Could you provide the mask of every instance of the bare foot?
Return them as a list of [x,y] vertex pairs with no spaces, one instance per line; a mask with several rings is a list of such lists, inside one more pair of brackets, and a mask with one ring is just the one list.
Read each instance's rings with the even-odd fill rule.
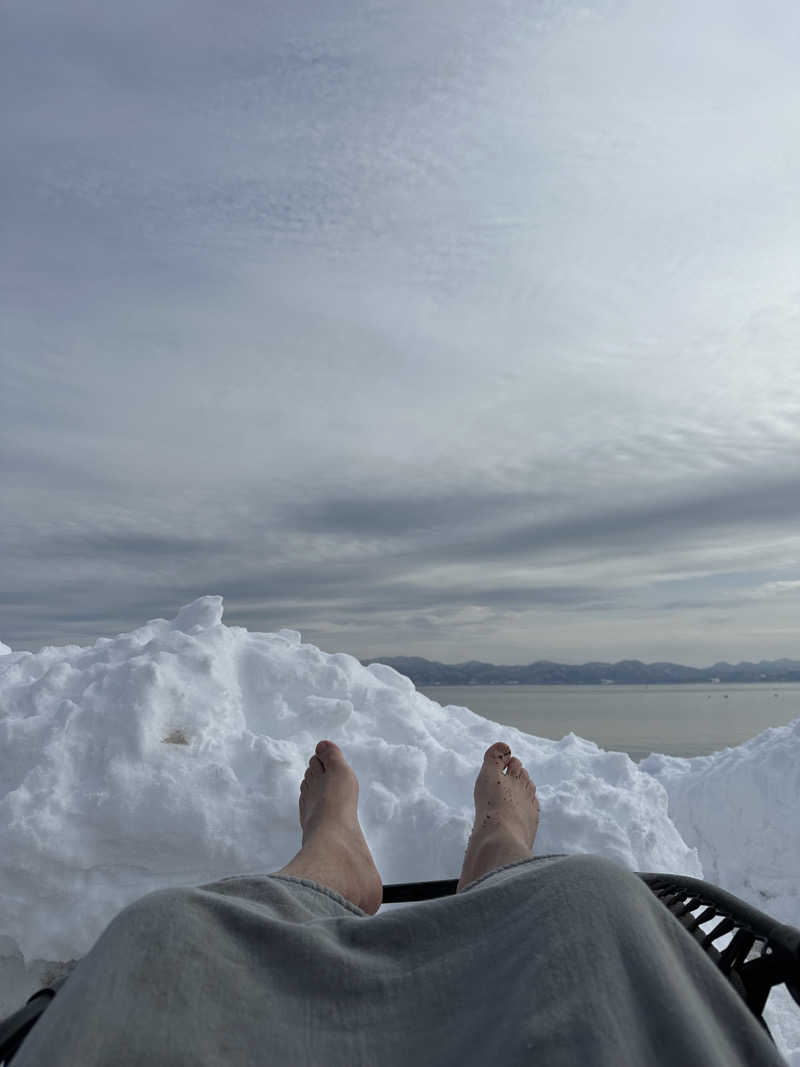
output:
[[301,850],[287,866],[275,873],[310,879],[336,891],[369,914],[376,914],[382,900],[382,881],[364,836],[357,816],[358,780],[336,744],[326,739],[318,743],[300,787],[299,812],[303,833]]
[[486,751],[483,763],[475,784],[474,795],[476,813],[474,827],[468,843],[457,892],[476,879],[498,867],[531,857],[539,820],[539,805],[535,787],[518,758],[512,757],[510,747],[503,742],[496,742]]

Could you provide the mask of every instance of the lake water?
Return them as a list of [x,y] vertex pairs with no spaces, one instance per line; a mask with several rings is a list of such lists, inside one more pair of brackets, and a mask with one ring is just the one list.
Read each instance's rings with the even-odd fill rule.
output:
[[636,762],[652,752],[683,756],[703,755],[742,743],[771,726],[785,725],[800,715],[800,683],[780,683],[772,685],[752,684],[726,685],[722,684],[631,686],[542,686],[538,685],[498,686],[446,686],[418,687],[419,691],[441,705],[460,705],[500,724],[514,726],[527,733],[556,740],[571,732],[594,742],[604,749],[627,752]]

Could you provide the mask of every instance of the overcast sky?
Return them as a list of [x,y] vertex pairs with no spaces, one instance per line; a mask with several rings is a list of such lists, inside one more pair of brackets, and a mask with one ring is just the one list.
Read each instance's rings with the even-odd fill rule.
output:
[[510,663],[636,658],[704,665],[722,659],[800,657],[800,6],[793,0],[498,0],[184,0],[6,0],[0,9],[0,490],[2,494],[0,638],[15,649],[91,641],[163,617],[201,594],[223,594],[226,622],[268,632],[290,626],[327,651]]

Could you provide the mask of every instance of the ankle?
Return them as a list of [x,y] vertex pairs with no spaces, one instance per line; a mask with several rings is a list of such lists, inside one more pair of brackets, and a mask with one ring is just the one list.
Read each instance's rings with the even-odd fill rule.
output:
[[522,835],[502,823],[496,823],[472,834],[470,838],[460,879],[458,885],[459,890],[469,883],[489,872],[503,866],[531,858],[533,853]]

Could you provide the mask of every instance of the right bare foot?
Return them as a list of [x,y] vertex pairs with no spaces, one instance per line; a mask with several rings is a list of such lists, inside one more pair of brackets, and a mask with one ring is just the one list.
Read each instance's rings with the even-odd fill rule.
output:
[[457,892],[476,879],[498,867],[531,857],[539,820],[539,805],[535,786],[519,759],[512,757],[510,747],[503,742],[496,742],[486,751],[483,763],[475,784],[474,795],[476,813],[474,827],[468,843]]
[[275,873],[313,880],[334,890],[372,916],[376,913],[382,901],[382,881],[362,831],[357,814],[359,788],[357,778],[338,745],[328,740],[318,742],[300,787],[299,810],[302,833],[302,848],[290,863]]

